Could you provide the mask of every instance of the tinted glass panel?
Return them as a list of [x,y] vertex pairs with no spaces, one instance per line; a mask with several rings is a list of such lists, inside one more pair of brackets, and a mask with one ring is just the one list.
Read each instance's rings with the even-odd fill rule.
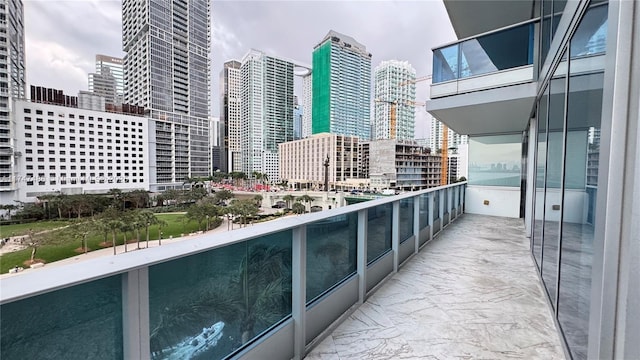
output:
[[548,104],[549,89],[548,87],[539,101],[538,112],[538,128],[536,172],[536,183],[533,234],[534,238],[533,243],[533,250],[537,265],[540,267],[542,259],[542,242],[544,218],[545,200],[544,191],[545,175],[547,131],[546,130],[547,126]]
[[307,265],[306,298],[309,303],[315,298],[356,271],[357,241],[357,213],[351,213],[334,217],[307,225]]
[[381,205],[368,209],[367,249],[367,263],[370,263],[385,253],[391,250],[392,218],[392,203]]
[[549,116],[547,138],[547,147],[545,191],[544,235],[542,277],[551,299],[551,304],[555,307],[559,237],[559,223],[561,218],[562,208],[561,183],[562,178],[564,122],[566,74],[566,63],[561,63],[555,73],[550,83],[551,94],[549,101]]
[[429,212],[429,194],[422,194],[419,198],[419,209],[420,213],[419,218],[419,225],[420,229],[423,229],[427,227],[429,223],[429,218],[428,220]]
[[0,309],[2,315],[0,345],[0,359],[123,359],[122,304],[122,279],[119,275],[51,292],[2,305]]
[[[571,137],[575,139],[573,145],[567,144],[567,163],[580,162],[587,165],[580,171],[565,169],[565,182],[560,274],[558,309],[558,319],[567,342],[571,354],[574,359],[587,359],[588,328],[590,312],[591,272],[593,258],[594,222],[597,215],[595,205],[598,186],[598,180],[602,102],[604,74],[599,64],[591,63],[590,71],[576,70],[572,64],[569,76],[569,93],[567,122],[568,142]],[[576,36],[587,33],[597,33],[601,27],[598,21],[593,22],[593,11],[597,15],[608,7],[598,6],[588,11],[576,32]],[[575,46],[572,39],[571,48],[571,63],[578,61],[573,51],[579,51],[583,46]],[[571,202],[570,199],[581,199],[577,202]],[[569,152],[569,146],[573,146],[573,152]],[[584,43],[582,38],[575,40]],[[575,186],[568,187],[569,182]]]
[[459,78],[458,71],[458,52],[459,48],[457,44],[433,51],[433,81],[434,83],[447,81]]
[[433,201],[433,214],[432,214],[434,223],[437,219],[441,218],[440,217],[440,193],[439,191],[435,191],[431,193]]
[[291,230],[286,231],[155,265],[149,268],[149,310],[151,353],[153,359],[194,358],[222,358],[245,344],[265,330],[291,314]]
[[533,50],[534,28],[533,24],[526,24],[521,26],[483,36],[461,43],[461,61],[460,78],[478,75],[533,64]]
[[399,237],[401,243],[409,239],[413,235],[414,219],[414,198],[409,198],[400,200],[399,227]]

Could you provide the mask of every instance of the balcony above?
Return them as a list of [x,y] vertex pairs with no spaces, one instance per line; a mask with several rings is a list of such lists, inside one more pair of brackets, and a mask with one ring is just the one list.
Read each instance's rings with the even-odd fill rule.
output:
[[438,119],[460,134],[475,135],[495,133],[518,132],[524,130],[528,122],[528,113],[531,109],[535,98],[534,67],[535,22],[531,21],[497,30],[437,48],[433,50],[433,82],[431,86],[431,100],[427,102],[427,110]]
[[459,39],[472,36],[519,22],[525,21],[531,19],[532,15],[536,13],[535,8],[537,2],[530,0],[509,1],[497,0],[444,0],[443,2],[455,32]]

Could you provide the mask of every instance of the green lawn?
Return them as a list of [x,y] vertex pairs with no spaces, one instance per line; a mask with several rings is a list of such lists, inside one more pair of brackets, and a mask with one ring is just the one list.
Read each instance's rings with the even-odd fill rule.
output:
[[[81,247],[80,241],[72,238],[68,231],[64,230],[59,230],[49,235],[55,236],[55,240],[50,241],[56,245],[44,245],[39,247],[35,257],[50,262],[51,262],[79,255],[74,250]],[[164,221],[168,224],[161,229],[156,225],[150,227],[150,240],[158,240],[159,230],[163,232],[163,239],[167,239],[170,237],[179,237],[182,233],[187,234],[198,230],[198,224],[194,222],[187,222],[184,214],[156,214],[157,218]],[[6,273],[11,268],[15,266],[24,266],[23,262],[30,259],[31,252],[31,248],[7,254],[0,256],[0,273]],[[89,250],[95,250],[103,248],[98,244],[104,241],[104,234],[91,234],[87,240]],[[118,231],[117,244],[121,246],[124,242],[124,237],[122,233]],[[141,242],[145,242],[146,236],[144,228],[140,232]],[[135,234],[127,233],[127,239],[135,239]],[[112,235],[108,233],[106,241],[111,244],[112,239]],[[31,228],[27,226],[41,223],[21,224],[27,225],[26,229]],[[30,227],[35,230],[36,226]],[[60,222],[53,222],[60,225]]]
[[41,221],[21,224],[3,225],[0,226],[0,238],[10,237],[11,236],[26,235],[31,228],[35,232],[63,227],[69,224],[70,222],[66,220],[61,220],[59,221]]

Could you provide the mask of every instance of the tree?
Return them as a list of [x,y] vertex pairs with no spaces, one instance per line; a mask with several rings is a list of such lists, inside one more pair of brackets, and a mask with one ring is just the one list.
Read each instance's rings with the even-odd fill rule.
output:
[[230,175],[234,181],[234,185],[237,186],[239,186],[240,179],[241,181],[242,179],[244,184],[244,179],[246,179],[246,174],[243,172],[232,172]]
[[261,207],[262,202],[263,198],[262,195],[258,194],[253,197],[254,202],[255,200],[256,206]]
[[73,236],[76,240],[80,240],[81,244],[81,248],[85,254],[88,252],[87,239],[88,235],[96,229],[96,227],[93,220],[85,221],[80,220],[76,220],[69,228]]
[[109,190],[108,194],[112,199],[112,206],[116,208],[116,209],[120,209],[124,210],[125,206],[125,199],[122,190],[115,188]]
[[314,200],[313,197],[310,196],[306,194],[305,194],[301,196],[296,198],[297,201],[301,201],[305,203],[309,204]]
[[143,210],[139,212],[138,217],[139,215],[139,220],[145,228],[146,236],[146,246],[148,249],[149,245],[149,241],[150,235],[149,233],[151,225],[155,225],[159,224],[159,220],[153,212],[149,210]]
[[135,190],[126,194],[126,199],[129,200],[136,209],[144,207],[146,207],[149,202],[149,194],[147,191],[143,190]]
[[225,201],[233,198],[234,196],[232,192],[228,190],[224,189],[225,190],[218,191],[215,193],[214,198],[216,199],[216,203],[225,202]]
[[112,240],[113,252],[116,256],[116,242],[117,232],[122,226],[122,220],[121,222],[122,213],[118,209],[111,207],[101,214],[101,220],[106,228],[112,233]]
[[298,202],[295,203],[294,203],[292,208],[293,212],[297,214],[301,214],[306,212],[306,206]]
[[181,192],[175,189],[168,189],[162,193],[163,198],[170,202],[172,200],[177,204],[181,197]]
[[14,204],[2,204],[1,206],[0,204],[0,209],[5,210],[7,211],[8,219],[9,220],[11,220],[11,211],[18,209],[18,206]]
[[291,208],[291,202],[296,199],[295,198],[293,195],[289,194],[283,197],[283,199],[287,204],[287,208]]

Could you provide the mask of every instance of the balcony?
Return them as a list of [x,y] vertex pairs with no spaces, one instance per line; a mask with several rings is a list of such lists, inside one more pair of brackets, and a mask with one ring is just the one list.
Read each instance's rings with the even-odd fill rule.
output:
[[522,131],[528,122],[528,118],[521,119],[521,114],[528,112],[533,105],[536,88],[534,81],[534,52],[536,21],[527,22],[492,31],[448,45],[433,49],[433,82],[431,86],[431,101],[427,102],[427,110],[438,119],[444,122],[455,131],[462,134],[477,135],[491,133]]
[[[461,183],[281,220],[150,249],[39,270],[3,278],[0,287],[2,358],[32,357],[112,359],[162,359],[180,355],[189,356],[277,359],[304,358],[382,358],[469,355],[492,357],[516,356],[546,359],[563,357],[551,316],[543,296],[520,221],[462,214],[466,183]],[[91,342],[77,341],[91,333]]]

